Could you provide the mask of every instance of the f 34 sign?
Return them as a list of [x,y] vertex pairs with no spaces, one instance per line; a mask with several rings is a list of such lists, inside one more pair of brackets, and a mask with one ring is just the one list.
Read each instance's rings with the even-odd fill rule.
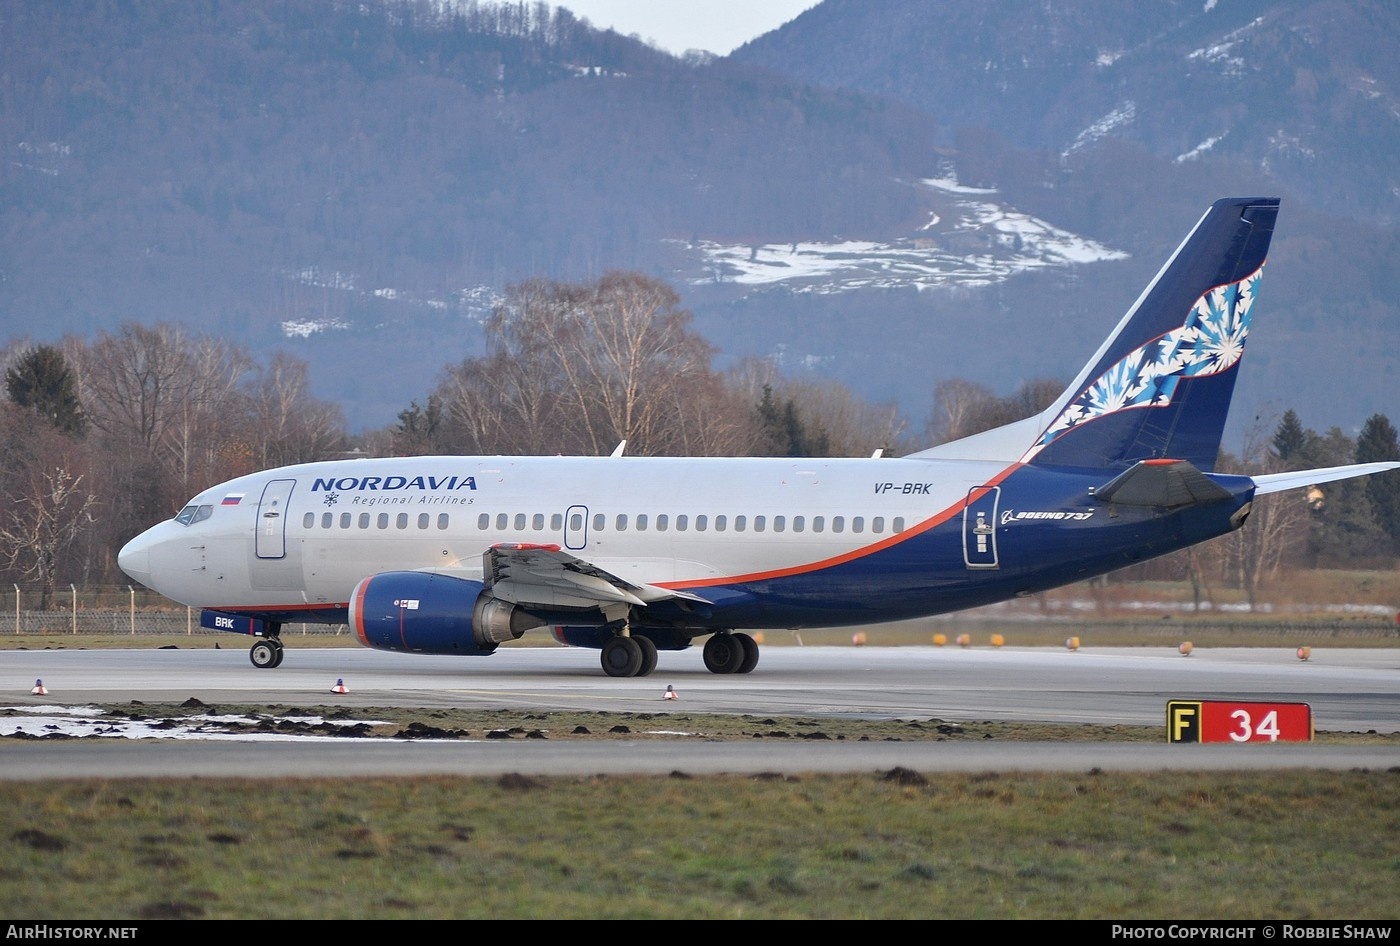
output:
[[1177,700],[1167,703],[1167,742],[1172,743],[1243,743],[1310,742],[1315,734],[1309,704],[1238,701],[1199,701]]

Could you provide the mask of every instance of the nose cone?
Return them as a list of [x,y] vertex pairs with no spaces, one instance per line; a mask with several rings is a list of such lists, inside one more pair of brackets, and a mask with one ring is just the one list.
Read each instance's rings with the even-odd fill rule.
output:
[[146,533],[128,542],[120,551],[118,557],[118,565],[124,573],[136,581],[150,587],[151,566],[150,543]]

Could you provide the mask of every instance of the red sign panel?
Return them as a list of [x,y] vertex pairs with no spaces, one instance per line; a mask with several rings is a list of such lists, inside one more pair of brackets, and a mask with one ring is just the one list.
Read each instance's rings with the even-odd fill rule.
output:
[[1312,742],[1314,732],[1309,704],[1241,701],[1170,701],[1167,705],[1167,740],[1171,743],[1243,743]]

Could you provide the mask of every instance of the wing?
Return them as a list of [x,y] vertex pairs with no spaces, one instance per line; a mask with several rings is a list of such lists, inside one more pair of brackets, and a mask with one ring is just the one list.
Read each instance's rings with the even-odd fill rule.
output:
[[581,607],[604,607],[621,604],[644,606],[667,600],[681,600],[709,604],[705,599],[688,593],[645,584],[634,584],[564,551],[557,545],[504,543],[493,546],[484,553],[483,562],[485,587],[494,597],[523,606],[568,608]]

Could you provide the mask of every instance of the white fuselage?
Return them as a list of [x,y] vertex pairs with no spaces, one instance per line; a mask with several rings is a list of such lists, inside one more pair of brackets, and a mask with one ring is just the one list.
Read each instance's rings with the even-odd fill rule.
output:
[[969,490],[991,481],[1008,469],[1003,462],[874,459],[736,459],[609,457],[417,457],[313,463],[248,475],[205,491],[193,499],[181,517],[158,524],[123,548],[121,565],[130,575],[177,601],[203,608],[343,606],[360,579],[383,571],[433,569],[481,578],[483,552],[500,543],[555,545],[631,583],[675,587],[817,569],[823,563],[894,544],[963,502]]

